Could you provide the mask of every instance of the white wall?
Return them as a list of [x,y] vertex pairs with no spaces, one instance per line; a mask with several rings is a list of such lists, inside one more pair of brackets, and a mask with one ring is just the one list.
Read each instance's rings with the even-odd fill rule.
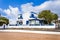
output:
[[8,26],[8,28],[55,28],[55,24],[54,26]]
[[24,13],[23,16],[23,24],[26,25],[26,21],[29,20],[31,13]]
[[3,26],[0,26],[0,28],[3,28]]

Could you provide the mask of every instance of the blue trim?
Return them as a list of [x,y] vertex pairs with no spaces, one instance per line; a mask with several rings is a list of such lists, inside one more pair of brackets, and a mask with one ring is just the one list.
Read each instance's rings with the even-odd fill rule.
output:
[[20,19],[23,19],[22,15],[21,14]]
[[30,22],[34,20],[35,21],[39,21],[39,24],[31,24],[27,23],[31,26],[33,26],[36,25],[34,26],[40,25],[44,25],[44,20],[36,19],[31,19],[29,20]]
[[31,14],[30,18],[37,18],[33,15],[35,14]]
[[33,14],[37,14],[35,12],[31,12]]
[[17,19],[23,19],[22,14],[19,15],[21,16]]
[[29,21],[26,21],[27,26],[29,23]]

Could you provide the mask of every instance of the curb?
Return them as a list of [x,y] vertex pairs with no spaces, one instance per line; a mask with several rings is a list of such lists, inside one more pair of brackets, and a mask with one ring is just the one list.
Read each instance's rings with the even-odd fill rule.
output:
[[60,34],[60,32],[56,32],[44,31],[36,31],[24,30],[0,30],[0,32],[21,32],[28,33],[32,33],[43,34]]

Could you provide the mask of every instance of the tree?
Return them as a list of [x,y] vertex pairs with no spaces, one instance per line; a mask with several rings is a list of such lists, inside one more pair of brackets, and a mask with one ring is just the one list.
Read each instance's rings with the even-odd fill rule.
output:
[[53,19],[54,17],[54,22],[57,23],[58,21],[58,15],[56,14],[55,13]]
[[38,14],[38,18],[44,18],[48,23],[49,24],[52,22],[50,21],[57,20],[58,19],[58,15],[53,13],[49,10],[44,10]]
[[58,19],[58,15],[56,14],[54,14],[54,20],[57,20]]
[[8,25],[9,24],[9,20],[8,19],[4,17],[0,17],[0,26],[2,26],[4,24]]

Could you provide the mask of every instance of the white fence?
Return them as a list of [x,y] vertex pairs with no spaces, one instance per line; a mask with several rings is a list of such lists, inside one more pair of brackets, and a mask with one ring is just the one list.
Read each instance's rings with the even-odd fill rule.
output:
[[54,26],[8,26],[8,28],[55,28],[55,24]]
[[0,28],[7,28],[9,27],[5,24],[4,23],[1,27],[0,25]]
[[5,25],[5,27],[4,26],[3,24],[3,26],[0,26],[0,28],[50,28],[56,28],[55,25],[50,25],[38,26],[7,26]]
[[0,28],[3,28],[3,26],[0,26]]

